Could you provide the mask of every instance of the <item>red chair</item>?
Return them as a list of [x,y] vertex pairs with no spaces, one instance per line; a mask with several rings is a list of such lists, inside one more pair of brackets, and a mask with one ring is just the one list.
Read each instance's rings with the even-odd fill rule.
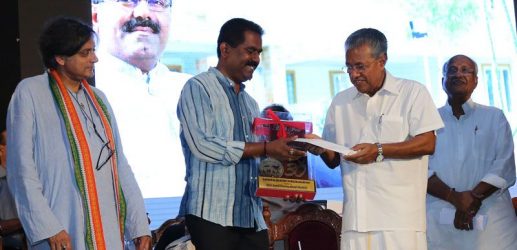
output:
[[512,200],[513,206],[515,210],[516,216],[517,214],[517,197],[513,197]]
[[342,222],[341,217],[335,212],[329,209],[324,209],[319,205],[311,203],[307,203],[300,206],[297,210],[286,215],[275,224],[270,221],[270,213],[268,207],[264,207],[264,216],[269,227],[270,249],[273,249],[274,241],[283,240],[286,250],[296,250],[300,249],[307,250],[338,250],[340,245],[341,226]]

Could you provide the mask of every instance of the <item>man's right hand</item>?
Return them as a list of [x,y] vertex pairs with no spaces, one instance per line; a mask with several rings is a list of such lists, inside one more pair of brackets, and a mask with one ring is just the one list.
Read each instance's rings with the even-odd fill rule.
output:
[[267,143],[266,148],[267,155],[281,161],[294,161],[302,157],[306,156],[305,152],[294,148],[288,145],[289,142],[293,141],[298,138],[295,136],[287,138],[281,138],[271,141]]
[[472,196],[471,191],[469,190],[467,191],[460,192],[452,191],[450,200],[451,204],[453,204],[457,210],[466,214],[470,214],[473,216],[475,215],[481,206],[481,201]]
[[481,201],[472,196],[471,191],[466,191],[460,192],[452,191],[450,202],[455,206],[456,210],[455,218],[454,223],[455,228],[462,230],[473,230],[473,218],[477,213],[481,205]]
[[72,246],[71,239],[68,233],[64,230],[61,231],[55,235],[49,238],[48,239],[48,240],[51,250],[69,250],[73,249]]

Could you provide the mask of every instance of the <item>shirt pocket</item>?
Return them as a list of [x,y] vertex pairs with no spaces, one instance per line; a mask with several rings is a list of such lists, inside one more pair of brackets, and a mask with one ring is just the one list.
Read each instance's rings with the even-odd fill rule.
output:
[[[470,151],[476,153],[472,154],[473,158],[483,161],[489,161],[491,160],[489,156],[497,155],[495,151],[497,149],[496,142],[496,138],[494,138],[495,134],[493,133],[489,133],[483,129],[476,128],[472,131],[472,138],[473,142],[471,147],[472,147]],[[471,133],[468,130],[467,133]]]
[[400,116],[393,116],[383,115],[379,120],[379,143],[387,143],[400,142],[404,140],[407,134],[408,133],[404,133],[403,118]]

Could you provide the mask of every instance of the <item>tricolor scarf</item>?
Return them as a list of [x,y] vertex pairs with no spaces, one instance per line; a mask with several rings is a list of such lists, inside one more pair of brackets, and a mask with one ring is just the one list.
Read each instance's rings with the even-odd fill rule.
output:
[[[100,209],[96,186],[95,175],[88,143],[76,110],[73,104],[71,97],[56,71],[51,69],[48,74],[50,87],[54,98],[59,108],[63,118],[74,161],[74,169],[75,177],[82,199],[85,218],[85,237],[87,249],[106,250]],[[111,159],[113,185],[120,229],[121,244],[124,244],[124,231],[126,211],[126,205],[124,196],[119,182],[117,168],[117,152],[114,141],[113,132],[110,123],[110,118],[106,107],[101,99],[92,90],[87,82],[83,79],[82,84],[85,89],[85,94],[100,117],[110,146],[115,152]]]

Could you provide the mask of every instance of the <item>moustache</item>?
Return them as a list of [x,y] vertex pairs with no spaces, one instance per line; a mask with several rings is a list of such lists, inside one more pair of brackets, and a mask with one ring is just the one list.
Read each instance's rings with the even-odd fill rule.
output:
[[257,68],[259,63],[254,61],[248,61],[246,64],[246,66],[251,66],[255,68]]
[[450,79],[449,82],[453,84],[461,84],[466,82],[462,79],[458,77],[454,77]]
[[355,83],[357,81],[366,81],[366,79],[361,77],[356,78],[350,80],[352,81],[350,82]]
[[133,18],[126,22],[122,27],[122,31],[127,33],[134,32],[136,27],[147,27],[151,28],[154,34],[156,34],[160,33],[161,29],[160,25],[157,23],[149,19],[144,19],[140,17],[136,18]]

